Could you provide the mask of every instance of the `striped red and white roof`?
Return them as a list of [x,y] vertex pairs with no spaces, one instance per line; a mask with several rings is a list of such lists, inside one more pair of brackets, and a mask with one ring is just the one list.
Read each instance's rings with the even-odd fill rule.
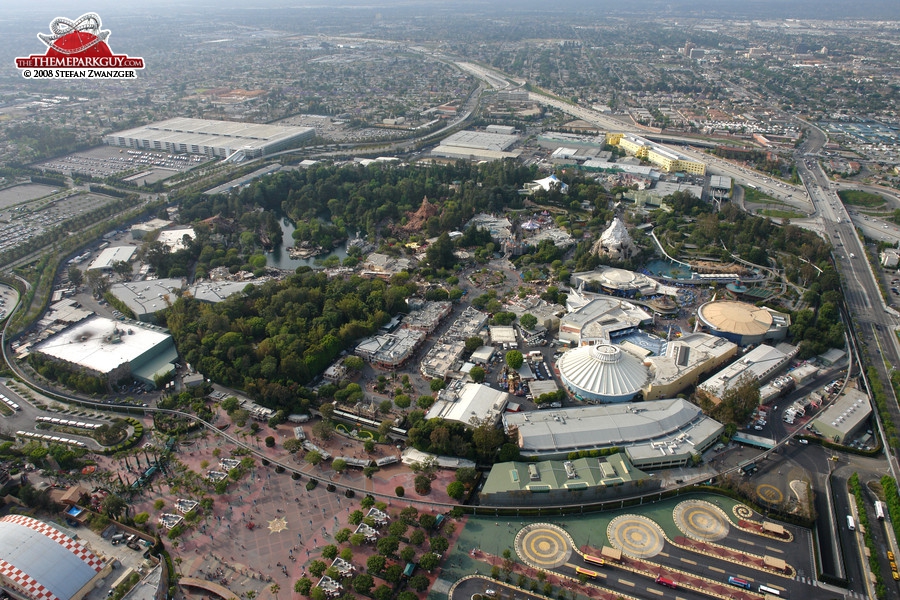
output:
[[21,515],[8,515],[0,519],[0,575],[35,600],[69,600],[103,568],[103,561],[75,540],[52,526],[33,518]]

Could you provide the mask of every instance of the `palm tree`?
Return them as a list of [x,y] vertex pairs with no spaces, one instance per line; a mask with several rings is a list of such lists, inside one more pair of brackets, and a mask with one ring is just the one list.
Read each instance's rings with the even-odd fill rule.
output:
[[270,587],[270,590],[277,600],[277,596],[279,591],[280,591],[280,587],[277,583],[273,583]]
[[253,600],[257,596],[257,592],[254,590],[250,590],[246,592],[246,594],[247,600]]

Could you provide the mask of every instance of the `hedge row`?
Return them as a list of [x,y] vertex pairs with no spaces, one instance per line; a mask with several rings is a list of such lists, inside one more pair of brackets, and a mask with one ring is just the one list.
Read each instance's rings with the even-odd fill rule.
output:
[[113,455],[117,453],[128,449],[136,445],[143,435],[144,431],[144,425],[139,421],[131,417],[126,417],[126,422],[133,427],[133,434],[120,444],[100,450],[103,455]]
[[865,544],[869,551],[869,555],[868,560],[870,569],[875,578],[875,589],[877,598],[883,598],[886,592],[880,569],[879,557],[874,539],[872,537],[870,529],[868,516],[861,486],[859,480],[858,474],[854,472],[852,476],[848,479],[848,486],[855,498],[860,527],[863,532]]

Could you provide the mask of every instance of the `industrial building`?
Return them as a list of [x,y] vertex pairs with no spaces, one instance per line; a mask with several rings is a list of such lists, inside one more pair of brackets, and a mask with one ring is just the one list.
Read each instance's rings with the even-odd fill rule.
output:
[[596,298],[560,318],[559,331],[559,339],[579,346],[607,342],[636,331],[642,324],[652,323],[652,316],[646,311],[628,302],[614,298]]
[[186,248],[185,238],[192,240],[196,238],[196,233],[192,227],[183,227],[175,229],[169,230],[164,230],[159,233],[157,240],[168,248],[170,252],[176,252]]
[[659,356],[648,356],[645,361],[651,368],[651,381],[643,390],[644,400],[654,400],[673,397],[691,385],[696,385],[702,376],[712,372],[736,355],[738,348],[736,344],[719,337],[701,333],[692,333],[667,343],[665,353]]
[[149,234],[160,230],[170,225],[171,221],[155,218],[149,221],[132,225],[130,230],[133,240],[142,240]]
[[506,158],[517,158],[521,152],[507,150],[520,139],[517,135],[512,135],[464,130],[456,133],[444,139],[436,148],[432,150],[431,154],[439,157],[481,160],[498,160]]
[[201,154],[210,157],[228,158],[234,155],[244,158],[254,158],[297,147],[305,140],[312,138],[315,134],[315,129],[310,127],[299,127],[187,118],[175,118],[108,135],[103,140],[110,146],[147,150],[161,150],[173,153]]
[[700,175],[706,175],[706,164],[681,153],[633,134],[611,133],[605,138],[608,144],[622,148],[629,154],[649,162],[665,172],[683,172]]
[[35,346],[33,351],[94,375],[107,379],[111,383],[132,377],[150,387],[155,387],[156,378],[166,376],[174,370],[178,355],[172,337],[165,329],[133,321],[116,321],[102,317],[96,316],[71,326]]
[[165,309],[177,299],[177,294],[181,292],[183,281],[179,278],[166,278],[134,282],[113,284],[110,288],[110,292],[128,308],[137,320],[144,322],[154,322],[156,312]]
[[95,260],[87,267],[87,270],[100,270],[108,272],[113,270],[114,265],[119,262],[130,262],[136,251],[136,247],[132,246],[120,246],[118,247],[108,247],[102,250]]
[[700,306],[697,315],[700,321],[711,333],[725,338],[741,346],[746,346],[760,343],[766,340],[784,340],[791,322],[789,315],[775,311],[766,307],[759,307],[747,303],[729,300],[713,300]]
[[19,597],[35,600],[80,600],[92,592],[96,582],[108,575],[112,568],[112,562],[99,557],[69,535],[48,524],[24,515],[8,515],[0,519],[0,584]]
[[866,394],[854,388],[848,388],[836,399],[834,403],[821,413],[811,424],[814,431],[833,442],[841,444],[863,429],[872,412],[871,404]]
[[216,303],[220,302],[235,294],[243,292],[249,283],[245,281],[204,281],[196,283],[188,288],[187,292],[196,299],[203,302]]
[[641,469],[653,469],[683,466],[696,454],[700,454],[717,442],[724,428],[720,423],[705,416],[699,407],[682,398],[636,403],[628,403],[505,414],[503,418],[506,431],[517,439],[522,455],[543,459],[567,457],[568,453],[606,449],[616,447],[623,449],[634,466]]
[[535,505],[585,503],[601,501],[619,496],[635,494],[640,489],[641,493],[646,493],[661,486],[661,479],[656,479],[632,465],[624,453],[617,453],[604,457],[578,458],[570,461],[510,462],[494,464],[479,495],[482,505]]
[[463,383],[459,389],[449,388],[442,390],[436,402],[427,413],[426,419],[441,418],[445,420],[458,422],[468,425],[476,425],[486,421],[494,424],[498,423],[509,400],[509,394],[501,390],[497,390],[485,385],[473,383]]
[[777,348],[763,344],[752,350],[699,385],[698,390],[706,395],[714,403],[719,403],[729,389],[737,385],[746,378],[757,381],[762,384],[782,370],[797,352],[797,348],[786,344],[781,345]]

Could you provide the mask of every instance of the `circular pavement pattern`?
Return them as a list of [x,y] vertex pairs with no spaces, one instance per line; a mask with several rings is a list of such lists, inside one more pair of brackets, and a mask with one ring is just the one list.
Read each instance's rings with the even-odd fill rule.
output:
[[759,498],[771,504],[776,504],[781,503],[784,499],[784,493],[778,488],[769,484],[761,484],[757,486],[756,491]]
[[519,531],[515,539],[515,550],[519,557],[534,567],[548,569],[556,568],[565,564],[571,556],[573,548],[573,543],[567,532],[558,526],[544,523],[536,523],[527,526]]
[[673,511],[673,518],[676,525],[686,536],[692,539],[704,541],[718,541],[727,536],[730,526],[726,515],[716,506],[708,502],[700,500],[687,500],[677,504]]
[[744,505],[740,504],[736,504],[733,508],[734,515],[740,519],[748,520],[753,517],[753,511],[748,507]]
[[664,538],[662,531],[656,523],[647,517],[629,514],[617,517],[610,522],[607,529],[607,534],[612,546],[632,557],[639,558],[646,558],[655,556],[663,550]]

